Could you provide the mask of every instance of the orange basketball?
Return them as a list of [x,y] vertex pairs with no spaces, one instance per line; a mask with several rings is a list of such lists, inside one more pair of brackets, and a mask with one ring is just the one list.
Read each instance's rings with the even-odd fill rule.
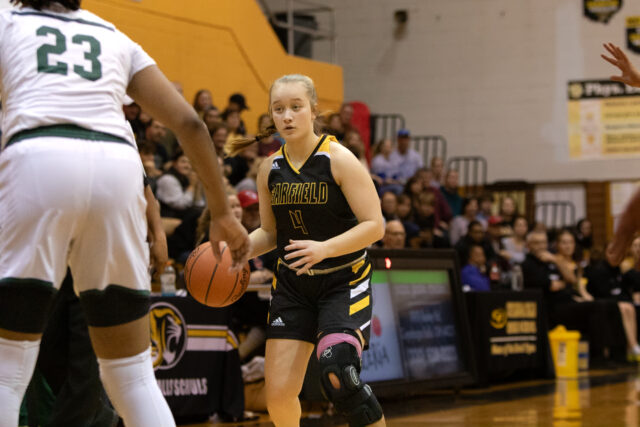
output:
[[240,272],[230,272],[229,269],[232,264],[231,255],[226,244],[221,244],[221,250],[222,258],[220,263],[217,262],[212,251],[210,242],[205,242],[196,248],[187,259],[184,270],[184,277],[187,289],[191,296],[199,302],[210,307],[223,307],[231,304],[239,299],[245,292],[249,281],[250,271],[248,262]]

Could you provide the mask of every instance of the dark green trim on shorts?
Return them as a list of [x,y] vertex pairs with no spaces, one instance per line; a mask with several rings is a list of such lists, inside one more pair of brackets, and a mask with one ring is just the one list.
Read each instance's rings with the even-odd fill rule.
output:
[[134,290],[120,285],[110,284],[103,290],[92,289],[80,292],[79,296],[89,325],[96,327],[103,327],[114,326],[130,322],[138,319],[149,313],[150,301],[150,292],[145,290]]
[[52,282],[29,278],[19,278],[7,277],[0,279],[0,328],[16,332],[29,333],[43,333],[50,307],[56,292]]
[[121,137],[107,133],[87,129],[71,124],[62,124],[58,125],[45,126],[21,131],[13,135],[6,144],[6,147],[18,142],[28,139],[43,137],[59,137],[95,141],[125,143],[123,144],[132,145],[132,143]]
[[30,16],[35,16],[46,17],[58,20],[65,22],[73,22],[81,24],[99,27],[106,29],[110,31],[115,32],[115,28],[97,22],[89,21],[79,18],[72,18],[51,14],[38,11],[13,11],[11,15]]

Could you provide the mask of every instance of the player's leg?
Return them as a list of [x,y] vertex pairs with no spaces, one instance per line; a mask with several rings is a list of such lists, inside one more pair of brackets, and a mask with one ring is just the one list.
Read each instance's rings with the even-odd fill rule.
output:
[[280,265],[276,270],[276,277],[272,284],[272,300],[269,308],[265,357],[265,383],[267,407],[273,422],[279,427],[300,426],[301,409],[298,396],[301,392],[308,363],[312,353],[317,332],[317,316],[313,300],[306,295],[317,291],[316,283],[317,279],[309,277],[301,278],[297,277],[295,272]]
[[339,413],[344,416],[352,427],[368,425],[385,426],[382,408],[368,385],[362,382],[359,375],[361,370],[361,355],[369,336],[372,305],[370,284],[371,268],[369,262],[364,262],[327,276],[325,286],[326,291],[320,301],[319,326],[320,334],[316,353],[320,366],[320,382],[325,395],[334,405]]
[[150,338],[148,314],[149,307],[150,279],[148,272],[149,252],[146,242],[147,227],[145,217],[146,203],[143,192],[142,169],[138,154],[132,147],[115,143],[93,144],[95,151],[95,173],[90,210],[86,226],[76,240],[69,259],[76,291],[79,295],[89,326],[89,332],[99,365],[100,375],[110,400],[128,427],[143,426],[175,426],[171,412],[156,382],[150,352]]
[[[34,369],[49,307],[66,269],[66,255],[70,239],[75,226],[75,213],[81,208],[78,204],[79,194],[83,192],[82,183],[75,180],[83,174],[82,168],[75,168],[69,157],[51,151],[51,141],[26,141],[5,149],[0,158],[0,427],[15,427],[18,422],[19,407]],[[76,182],[75,192],[69,192],[70,184]],[[66,174],[58,173],[61,167]]]
[[266,344],[265,357],[265,382],[267,406],[270,417],[277,427],[295,427],[299,426],[301,414],[300,402],[298,397],[301,391],[309,359],[313,351],[314,345],[309,342],[287,339],[268,339]]

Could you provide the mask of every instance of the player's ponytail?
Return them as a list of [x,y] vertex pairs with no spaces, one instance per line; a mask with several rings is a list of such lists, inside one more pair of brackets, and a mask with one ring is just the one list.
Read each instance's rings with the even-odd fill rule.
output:
[[227,156],[234,157],[248,147],[257,142],[261,140],[269,137],[273,135],[277,132],[275,125],[272,122],[263,132],[259,133],[254,137],[245,137],[237,138],[233,140],[227,142],[224,147],[224,151]]

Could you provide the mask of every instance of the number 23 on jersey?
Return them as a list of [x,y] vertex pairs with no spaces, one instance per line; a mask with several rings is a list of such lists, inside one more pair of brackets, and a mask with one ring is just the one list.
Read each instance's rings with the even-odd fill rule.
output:
[[[67,50],[67,40],[64,34],[59,30],[53,27],[47,26],[41,26],[36,31],[36,36],[50,39],[50,36],[55,36],[55,44],[43,43],[37,50],[37,68],[38,72],[45,73],[67,75],[71,64],[51,58],[50,55],[63,55]],[[86,80],[95,81],[102,77],[102,65],[99,59],[101,52],[101,44],[95,37],[83,34],[76,34],[71,37],[71,43],[85,47],[84,54],[84,59],[89,63],[81,64],[73,64],[73,72]],[[90,62],[90,68],[86,67]]]

